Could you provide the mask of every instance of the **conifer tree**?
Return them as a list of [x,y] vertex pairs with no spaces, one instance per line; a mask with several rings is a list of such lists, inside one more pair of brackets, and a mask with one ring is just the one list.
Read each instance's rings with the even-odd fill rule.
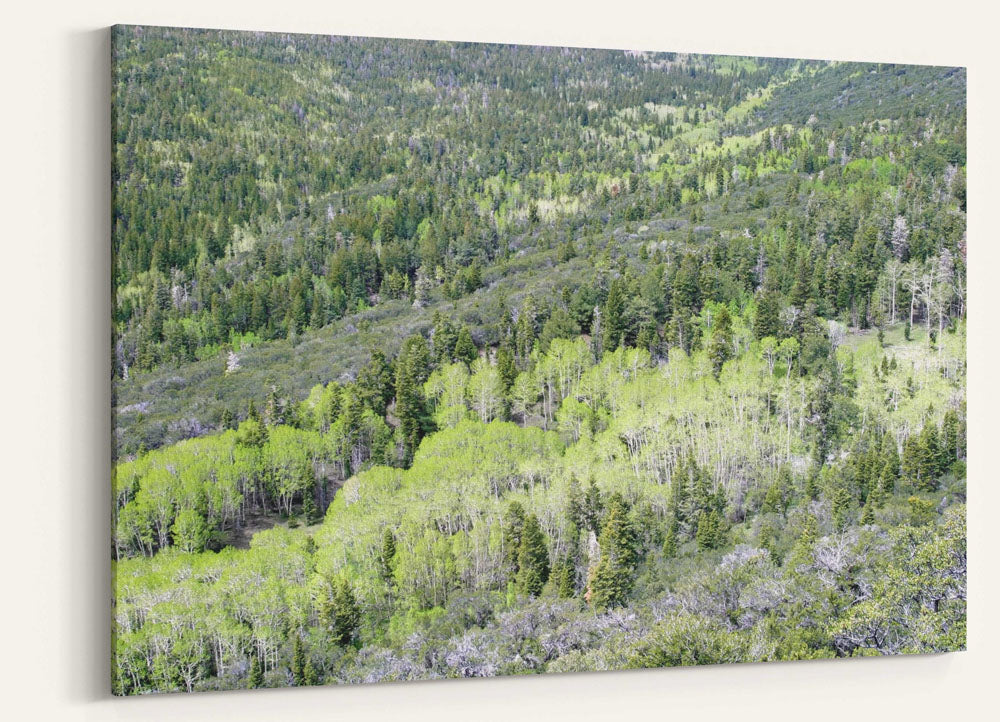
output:
[[676,556],[678,543],[677,536],[678,526],[676,518],[671,518],[666,529],[662,546],[662,554],[665,559],[671,559]]
[[454,357],[456,361],[460,361],[470,365],[478,358],[478,352],[468,327],[463,325],[458,334],[456,343],[454,349]]
[[574,597],[576,593],[575,584],[575,566],[572,560],[567,557],[558,565],[554,573],[557,587],[557,593],[560,598],[568,599]]
[[714,375],[718,379],[724,364],[732,355],[732,325],[731,316],[727,307],[721,306],[713,322],[709,347],[709,355],[713,368]]
[[433,318],[432,335],[433,353],[434,359],[438,365],[450,363],[455,355],[455,347],[458,339],[458,335],[450,319],[439,311],[435,311]]
[[306,685],[313,686],[318,685],[320,681],[318,672],[313,664],[311,657],[307,657],[304,669],[304,684]]
[[713,509],[710,511],[702,511],[699,517],[695,540],[699,548],[703,550],[714,549],[721,546],[723,533],[721,520],[717,511]]
[[259,688],[263,685],[264,673],[260,657],[255,649],[251,654],[251,663],[247,685],[249,689]]
[[518,587],[521,592],[530,596],[538,596],[549,577],[549,557],[543,533],[536,515],[530,514],[525,520],[518,553]]
[[863,507],[860,522],[862,526],[867,526],[875,523],[875,510],[876,506],[870,497],[869,500]]
[[609,499],[607,515],[599,539],[600,559],[590,584],[589,602],[597,609],[602,609],[624,605],[632,589],[636,567],[638,562],[637,547],[637,536],[628,514],[628,508],[621,496],[616,493]]
[[392,583],[395,566],[396,546],[396,541],[392,530],[387,528],[383,534],[383,539],[378,558],[380,574],[384,582],[388,585]]
[[586,527],[586,512],[584,496],[579,483],[575,475],[571,475],[568,484],[566,511],[566,517],[570,526],[574,541],[580,529]]
[[345,646],[351,643],[360,624],[361,611],[349,581],[342,579],[334,583],[331,598],[321,611],[320,615],[323,622],[331,633],[332,639],[339,644]]
[[399,420],[399,432],[403,447],[403,463],[408,466],[421,439],[428,429],[429,423],[422,390],[429,374],[430,356],[427,344],[421,336],[415,335],[406,339],[396,361],[396,377],[395,381],[396,397],[395,415]]
[[832,493],[832,515],[835,528],[839,531],[843,531],[850,522],[850,515],[853,502],[852,496],[844,484],[837,484]]
[[613,351],[626,342],[628,323],[626,316],[626,292],[623,279],[619,277],[612,282],[603,309],[602,319],[603,343],[603,352]]
[[293,650],[291,670],[295,684],[300,686],[304,684],[306,679],[305,670],[306,663],[305,660],[305,653],[300,635],[296,633],[293,638]]
[[514,360],[514,356],[506,346],[501,346],[496,353],[496,365],[501,381],[504,393],[508,395],[513,385],[518,373]]
[[509,579],[514,579],[519,569],[519,558],[522,538],[525,522],[525,513],[522,505],[517,501],[512,501],[509,505],[503,529],[503,543],[504,563]]
[[776,514],[785,512],[780,488],[778,483],[774,482],[769,486],[764,498],[761,510],[765,513],[772,513]]
[[583,513],[584,515],[584,524],[590,531],[597,533],[600,529],[601,519],[603,511],[603,504],[600,492],[593,476],[591,476],[589,482],[584,501]]

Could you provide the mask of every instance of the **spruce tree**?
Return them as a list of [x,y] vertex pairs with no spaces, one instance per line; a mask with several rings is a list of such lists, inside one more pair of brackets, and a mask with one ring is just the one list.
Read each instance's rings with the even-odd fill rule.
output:
[[596,484],[594,477],[590,477],[589,482],[584,501],[584,523],[587,529],[596,533],[600,530],[601,519],[603,511],[603,506],[601,494]]
[[779,514],[784,512],[784,507],[780,488],[778,483],[774,482],[769,486],[764,498],[761,510],[765,513]]
[[720,546],[721,538],[721,522],[717,511],[713,510],[708,512],[702,511],[699,517],[695,540],[700,550],[707,550],[714,549]]
[[712,364],[714,375],[718,379],[724,363],[732,357],[732,327],[731,316],[727,307],[721,306],[713,322],[709,347],[709,357]]
[[360,624],[361,614],[359,606],[350,583],[343,579],[335,584],[330,606],[330,626],[333,639],[338,643],[345,646],[351,643]]
[[850,523],[851,508],[853,504],[853,498],[844,484],[837,484],[832,494],[832,514],[834,525],[837,531],[843,531]]
[[960,425],[958,415],[952,408],[945,413],[942,425],[941,440],[942,466],[945,470],[954,462],[959,459],[959,449]]
[[566,517],[571,529],[573,536],[573,541],[575,542],[580,529],[584,528],[586,524],[586,514],[584,497],[579,483],[575,475],[571,475],[568,484],[566,510]]
[[676,518],[671,518],[666,529],[662,546],[662,554],[665,559],[671,559],[675,557],[677,553],[678,542],[677,537],[678,526]]
[[598,609],[625,605],[634,583],[634,575],[638,563],[637,536],[628,514],[628,508],[621,496],[616,493],[609,499],[607,515],[599,538],[600,558],[590,584],[589,603]]
[[560,598],[568,599],[574,597],[576,593],[575,584],[575,566],[573,561],[567,556],[558,566],[554,574],[557,587],[557,593]]
[[312,658],[307,658],[304,669],[304,684],[306,685],[313,686],[319,684],[320,680],[319,675],[311,659]]
[[521,592],[530,596],[539,596],[549,576],[549,557],[543,533],[536,515],[531,513],[525,520],[518,553],[518,587]]
[[251,663],[247,686],[251,689],[259,688],[263,685],[264,674],[262,664],[259,656],[255,649],[251,654]]
[[619,277],[612,282],[607,298],[603,307],[602,321],[603,341],[602,347],[604,352],[614,351],[625,342],[628,324],[626,316],[626,292],[623,279]]
[[395,414],[399,421],[398,431],[403,447],[403,464],[408,466],[429,424],[423,393],[423,385],[429,375],[430,355],[426,342],[420,335],[414,335],[406,339],[396,361],[396,377],[395,381],[396,399]]
[[505,394],[509,393],[517,376],[517,369],[514,361],[514,357],[510,350],[505,346],[501,346],[496,353],[496,365]]
[[305,684],[305,665],[306,667],[305,654],[300,634],[296,633],[293,638],[293,651],[291,669],[295,684],[300,686]]
[[753,329],[755,338],[759,340],[769,336],[777,338],[780,332],[780,297],[776,292],[764,290],[758,297],[754,316]]
[[509,504],[506,518],[504,523],[502,536],[504,565],[509,579],[514,579],[519,569],[519,557],[525,522],[525,513],[522,505],[517,501],[513,501]]
[[383,539],[378,558],[380,574],[383,580],[387,585],[391,585],[395,568],[396,542],[393,532],[387,528],[384,532]]
[[472,364],[478,356],[478,352],[468,327],[463,325],[458,334],[456,343],[454,349],[454,360],[464,362],[468,365]]

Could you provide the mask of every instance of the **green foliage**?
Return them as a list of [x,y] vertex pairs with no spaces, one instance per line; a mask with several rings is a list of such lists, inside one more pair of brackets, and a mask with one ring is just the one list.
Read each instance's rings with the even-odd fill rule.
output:
[[637,535],[632,522],[628,515],[628,508],[623,498],[616,494],[609,499],[607,515],[599,537],[600,559],[594,571],[588,590],[588,602],[597,609],[620,606],[626,604],[634,582],[634,575],[638,562]]
[[114,512],[116,693],[262,686],[289,678],[302,685],[960,649],[965,645],[965,157],[964,70],[584,50],[568,65],[561,50],[125,27],[115,31],[113,214],[116,437]]
[[545,539],[536,516],[532,513],[524,520],[521,532],[517,560],[517,582],[519,590],[523,593],[532,596],[540,594],[549,576],[549,557]]

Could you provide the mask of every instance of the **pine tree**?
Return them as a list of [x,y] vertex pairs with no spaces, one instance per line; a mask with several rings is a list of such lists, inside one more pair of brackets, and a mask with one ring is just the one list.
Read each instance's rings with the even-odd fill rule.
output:
[[382,544],[378,558],[380,576],[387,585],[391,585],[395,568],[396,542],[393,532],[388,528],[384,531]]
[[599,532],[603,510],[601,494],[596,484],[594,477],[590,477],[589,482],[584,501],[584,524],[586,528],[595,533]]
[[785,512],[780,487],[776,481],[769,486],[764,498],[761,510],[765,513],[772,513],[777,514]]
[[596,608],[601,609],[624,605],[632,589],[636,567],[638,563],[637,544],[637,535],[628,516],[628,509],[622,497],[616,493],[609,499],[607,516],[599,539],[600,559],[590,584],[589,603]]
[[574,541],[580,529],[584,527],[586,523],[585,504],[583,493],[576,476],[571,474],[568,484],[566,510],[566,517],[573,534]]
[[300,635],[296,633],[293,639],[293,650],[291,670],[295,684],[300,686],[304,684],[306,680],[305,669],[306,664],[304,651],[302,641]]
[[843,531],[850,523],[851,508],[853,504],[853,500],[851,495],[846,486],[842,484],[838,484],[833,491],[832,496],[832,515],[835,528],[839,531]]
[[525,522],[525,513],[522,505],[517,501],[512,501],[508,507],[507,516],[504,523],[502,536],[504,563],[509,579],[514,579],[519,569],[519,557]]
[[361,614],[359,606],[350,583],[343,579],[334,584],[333,594],[330,603],[326,621],[334,639],[338,643],[345,646],[351,643],[360,624]]
[[463,325],[458,334],[456,343],[454,349],[454,357],[456,361],[460,361],[470,365],[478,358],[478,352],[468,327]]
[[780,313],[780,298],[776,292],[764,290],[758,297],[753,325],[754,337],[759,340],[769,336],[777,338],[781,330],[779,317]]
[[574,597],[576,593],[575,582],[575,566],[572,560],[567,557],[558,565],[554,573],[554,577],[557,585],[557,593],[560,598],[568,599]]
[[307,658],[304,669],[304,681],[305,685],[314,686],[320,683],[319,675],[313,664],[311,658]]
[[433,318],[432,337],[434,359],[440,365],[450,363],[455,355],[455,348],[458,336],[451,321],[439,311],[435,311]]
[[677,537],[678,526],[676,518],[671,518],[666,529],[662,546],[662,554],[665,559],[671,559],[675,557],[677,553],[678,542]]
[[712,325],[711,337],[709,345],[709,357],[712,363],[714,375],[718,379],[724,363],[732,357],[732,324],[730,314],[727,307],[721,306]]
[[505,346],[501,346],[496,353],[496,365],[505,394],[509,393],[518,374],[513,355],[509,349]]
[[396,361],[396,377],[395,381],[396,397],[395,415],[399,420],[398,430],[403,446],[403,462],[407,467],[411,461],[421,439],[428,429],[429,423],[422,388],[429,374],[430,354],[426,343],[420,335],[414,335],[406,339]]
[[518,553],[518,587],[521,592],[530,596],[538,596],[548,579],[549,573],[549,557],[543,533],[536,515],[531,514],[525,520]]
[[602,319],[603,329],[602,347],[604,352],[614,351],[621,345],[625,343],[628,325],[626,314],[626,292],[623,279],[619,277],[612,281],[607,298],[603,307]]
[[263,685],[264,673],[260,658],[255,649],[251,655],[251,663],[247,686],[251,689],[259,688]]
[[721,520],[717,511],[713,510],[708,512],[702,511],[699,517],[697,529],[695,536],[696,543],[701,550],[715,549],[721,546],[722,538]]

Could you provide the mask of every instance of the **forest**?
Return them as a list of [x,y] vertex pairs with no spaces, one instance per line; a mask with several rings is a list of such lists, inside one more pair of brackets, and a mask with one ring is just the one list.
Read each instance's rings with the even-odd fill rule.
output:
[[954,651],[966,644],[966,77],[956,68],[118,26],[112,35],[112,222],[113,514],[109,553],[114,574],[112,689],[118,695]]

